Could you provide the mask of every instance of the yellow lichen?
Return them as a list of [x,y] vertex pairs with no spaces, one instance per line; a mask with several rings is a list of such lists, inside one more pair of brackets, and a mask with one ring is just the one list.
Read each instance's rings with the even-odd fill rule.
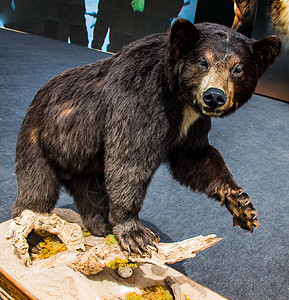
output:
[[125,300],[173,300],[173,296],[169,293],[169,291],[164,289],[163,287],[159,285],[155,285],[155,286],[148,287],[143,290],[141,295],[134,292],[127,294]]
[[194,300],[190,298],[185,294],[184,294],[185,300]]
[[137,264],[135,263],[130,262],[128,259],[118,258],[117,258],[113,260],[115,261],[108,262],[106,266],[113,269],[124,269],[125,267],[129,267],[135,269],[133,268],[137,268]]
[[111,234],[105,237],[105,242],[107,246],[118,246],[119,244],[115,236]]
[[141,297],[143,296],[134,292],[127,294],[125,298],[125,300],[142,300],[145,298]]
[[43,238],[43,241],[39,243],[40,250],[38,254],[35,256],[33,256],[33,259],[45,259],[50,257],[60,252],[67,251],[67,249],[65,245],[58,239],[56,235],[50,233],[44,230],[35,230],[35,232]]

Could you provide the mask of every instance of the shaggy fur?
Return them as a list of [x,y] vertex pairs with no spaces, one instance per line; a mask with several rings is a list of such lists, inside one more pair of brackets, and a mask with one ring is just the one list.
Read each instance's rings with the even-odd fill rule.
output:
[[273,28],[274,32],[276,32],[282,41],[283,48],[286,48],[287,52],[289,49],[289,1],[287,0],[270,0],[269,3],[269,11],[268,11],[271,21],[271,25]]
[[258,4],[258,0],[234,0],[234,10],[235,14],[234,21],[232,27],[235,30],[247,36],[251,36],[253,25],[256,9],[256,8]]
[[59,195],[60,186],[64,186],[73,197],[85,224],[91,232],[97,235],[105,235],[112,229],[123,248],[132,251],[145,250],[147,245],[153,245],[156,237],[151,231],[143,226],[138,217],[152,176],[161,163],[168,163],[174,179],[196,191],[203,192],[224,204],[233,215],[234,223],[250,231],[257,225],[256,212],[249,198],[236,183],[219,152],[209,144],[208,136],[211,126],[211,117],[221,117],[232,113],[249,99],[254,91],[258,78],[273,61],[280,50],[280,41],[273,36],[259,41],[255,41],[221,25],[205,23],[194,26],[188,21],[179,18],[174,24],[169,33],[152,35],[124,47],[122,51],[107,59],[66,71],[55,77],[40,89],[29,107],[18,137],[16,152],[16,172],[18,183],[18,194],[13,210],[13,218],[26,208],[39,212],[50,212],[54,207]]

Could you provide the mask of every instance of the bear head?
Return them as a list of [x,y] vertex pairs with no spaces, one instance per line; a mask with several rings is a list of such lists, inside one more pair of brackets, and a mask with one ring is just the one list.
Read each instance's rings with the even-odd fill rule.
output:
[[250,99],[255,89],[258,80],[268,67],[273,63],[281,48],[281,41],[275,36],[270,36],[258,41],[247,37],[229,28],[218,24],[206,23],[202,23],[194,25],[190,22],[184,19],[177,19],[171,28],[169,35],[169,43],[168,62],[172,69],[173,76],[183,96],[184,101],[203,117],[220,117],[228,115],[232,113]]

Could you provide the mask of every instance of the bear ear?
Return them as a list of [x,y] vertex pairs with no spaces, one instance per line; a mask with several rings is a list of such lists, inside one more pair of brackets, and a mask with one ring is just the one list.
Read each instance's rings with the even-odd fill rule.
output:
[[256,41],[253,45],[254,53],[256,57],[259,70],[258,71],[258,76],[260,77],[273,62],[280,52],[281,50],[281,41],[275,36],[270,36],[263,39]]
[[185,19],[179,18],[174,22],[169,32],[169,42],[170,44],[169,57],[175,59],[179,58],[179,56],[199,40],[200,37],[199,32],[195,26],[189,21]]

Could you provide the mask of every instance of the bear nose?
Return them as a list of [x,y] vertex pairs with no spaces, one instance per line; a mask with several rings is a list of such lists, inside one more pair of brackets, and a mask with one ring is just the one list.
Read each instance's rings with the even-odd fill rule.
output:
[[223,106],[226,102],[227,101],[227,97],[225,93],[220,89],[214,88],[210,88],[204,92],[203,95],[203,99],[206,105],[207,105],[211,108],[215,108]]

